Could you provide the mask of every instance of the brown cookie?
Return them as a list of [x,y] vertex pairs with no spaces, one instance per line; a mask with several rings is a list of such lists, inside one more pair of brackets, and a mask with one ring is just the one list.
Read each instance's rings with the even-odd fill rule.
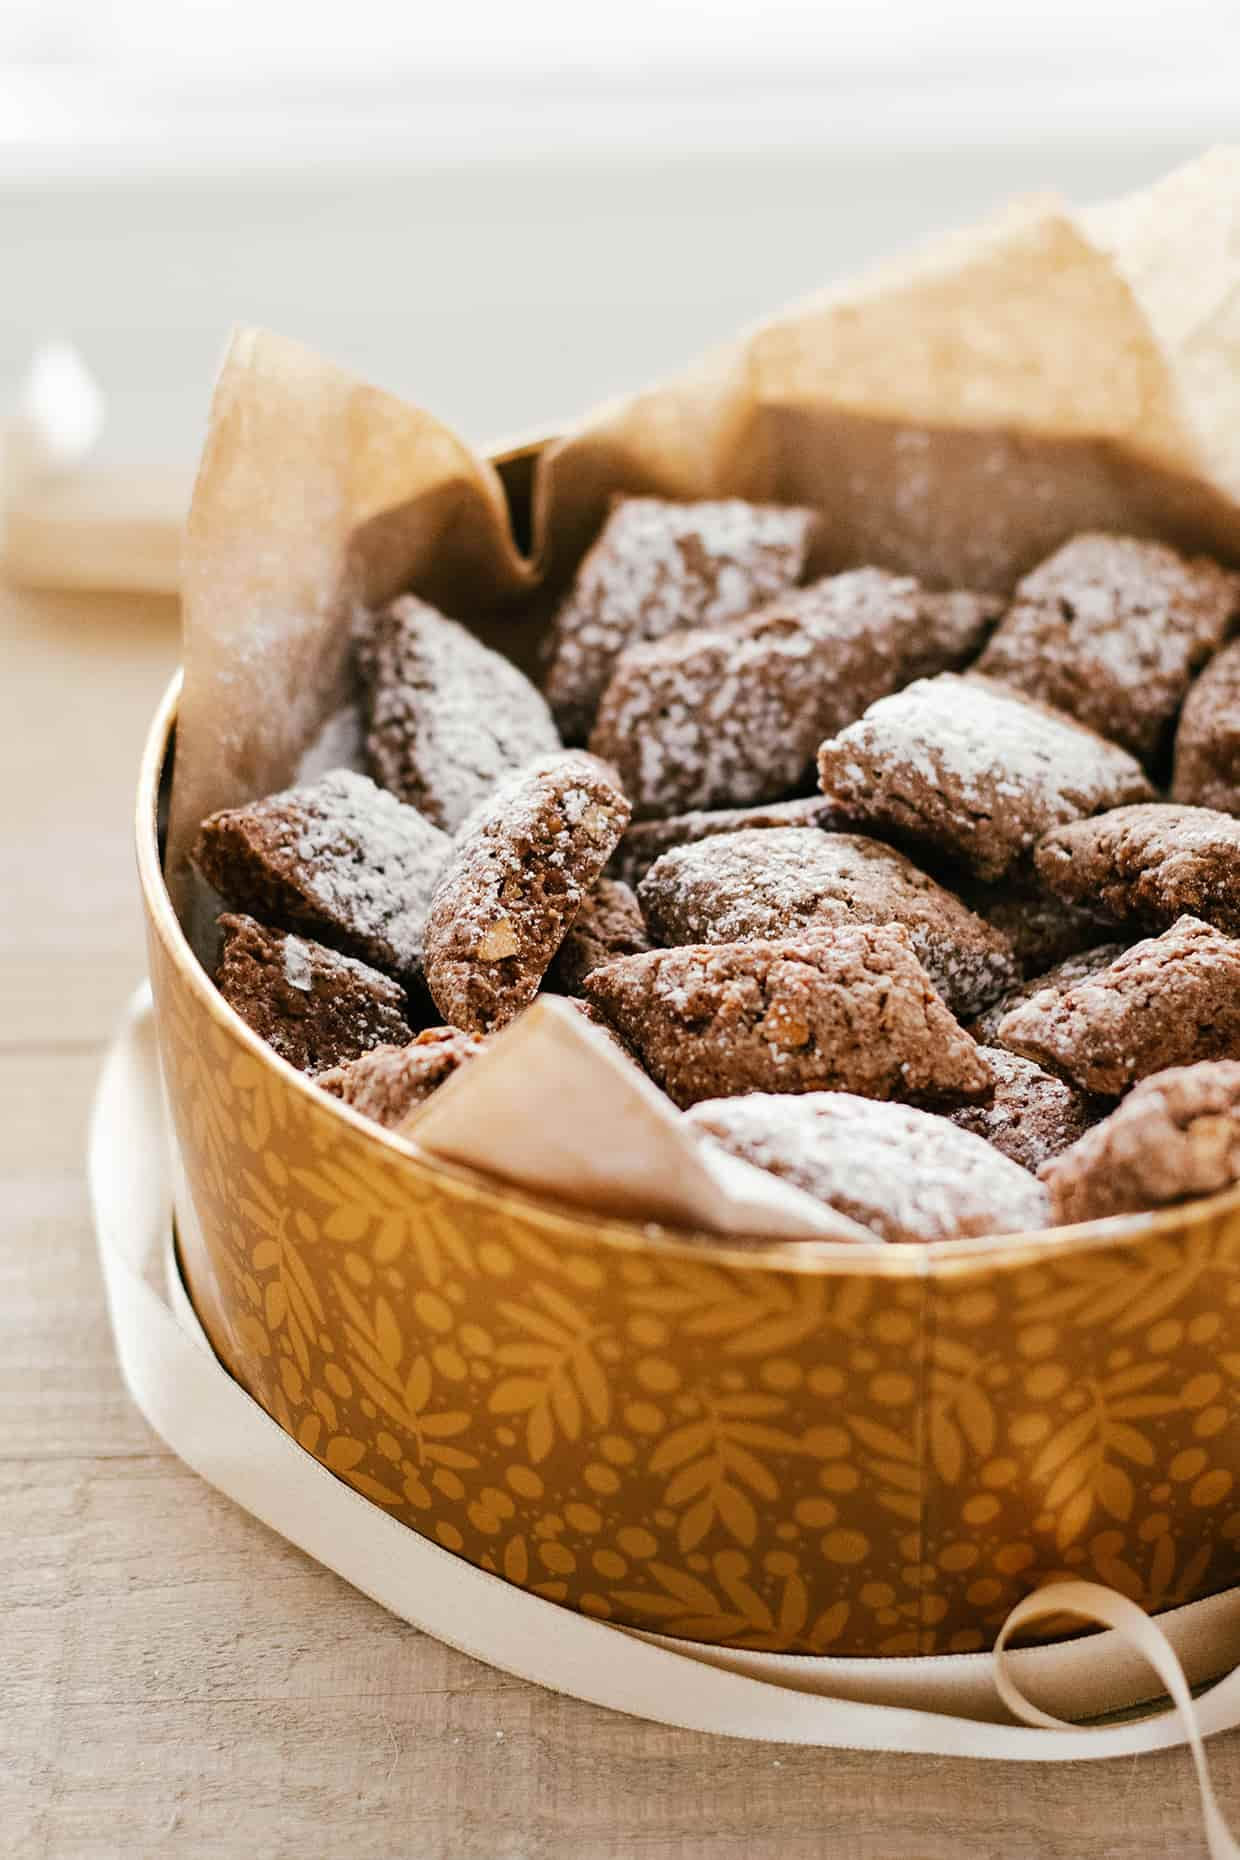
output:
[[603,963],[622,956],[645,953],[651,946],[638,900],[627,883],[601,876],[583,901],[576,918],[560,946],[548,973],[549,986],[573,997],[580,995],[584,978]]
[[1039,975],[1033,976],[995,1001],[969,1023],[968,1029],[975,1039],[988,1046],[997,1042],[1001,1024],[1006,1015],[1025,1002],[1046,991],[1057,995],[1081,980],[1108,966],[1124,951],[1124,943],[1114,942],[1099,945],[1063,960]]
[[360,774],[336,769],[315,781],[242,807],[218,812],[203,822],[192,855],[197,869],[228,903],[269,923],[306,934],[360,960],[402,976],[415,976],[420,970],[422,932],[433,886],[451,847],[450,839],[419,814]]
[[620,651],[631,644],[660,638],[680,628],[719,624],[746,614],[801,579],[816,518],[810,509],[750,504],[737,499],[678,504],[653,497],[616,498],[598,539],[581,562],[571,590],[553,619],[544,688],[567,739],[584,741]]
[[1066,1082],[1044,1071],[1034,1062],[998,1048],[986,1046],[981,1049],[994,1077],[993,1097],[981,1104],[964,1106],[950,1113],[952,1123],[986,1140],[1011,1161],[1034,1173],[1046,1162],[1078,1140],[1097,1119],[1095,1102]]
[[1069,903],[1091,902],[1113,920],[1159,930],[1187,913],[1235,934],[1240,931],[1240,820],[1214,809],[1157,803],[1117,808],[1094,819],[1077,822],[1049,834],[1036,849],[1036,865],[1041,880]]
[[324,1090],[384,1127],[397,1127],[414,1107],[422,1103],[464,1063],[484,1049],[486,1042],[482,1037],[452,1028],[427,1028],[405,1046],[381,1045],[344,1064],[319,1074],[316,1081]]
[[405,1018],[405,998],[402,989],[388,977],[354,959],[295,935],[269,930],[247,916],[229,914],[218,919],[223,939],[215,980],[221,994],[252,1030],[293,1066],[312,1074],[343,1064],[383,1042],[403,1044],[413,1037]]
[[849,1090],[874,1098],[928,1099],[983,1097],[991,1086],[986,1062],[933,989],[902,925],[849,925],[777,940],[669,949],[610,962],[585,979],[585,995],[604,1011],[661,1086],[680,1105],[753,1091]]
[[1062,710],[1147,760],[1161,748],[1194,674],[1223,641],[1240,609],[1240,579],[1208,558],[1188,559],[1162,544],[1109,534],[1083,534],[1071,540],[1020,582],[1013,603],[979,662],[978,670]]
[[1009,939],[1021,974],[1036,977],[1074,955],[1085,952],[1113,933],[1114,926],[1093,912],[1065,902],[1039,882],[1035,874],[1022,869],[994,886],[969,877],[959,882],[960,894],[968,906]]
[[629,816],[628,803],[606,764],[582,752],[565,751],[528,764],[501,782],[464,825],[433,896],[424,934],[424,974],[436,1004],[449,1024],[484,1033],[507,1024],[533,997],[546,970],[620,838]]
[[357,650],[368,764],[376,780],[439,827],[453,833],[505,774],[529,760],[559,750],[560,740],[544,697],[513,663],[482,644],[469,630],[414,596],[404,596],[380,613],[367,617],[358,633]]
[[1160,936],[1134,944],[1107,967],[1060,992],[1039,994],[1007,1014],[998,1029],[998,1043],[1063,1075],[1084,1091],[1114,1098],[1142,1078],[1167,1067],[1240,1056],[1240,944],[1201,920],[1186,915]]
[[954,1014],[972,1015],[1016,980],[1015,964],[1007,940],[898,851],[860,835],[779,829],[733,833],[673,849],[653,865],[639,886],[640,903],[655,940],[661,944],[728,943],[802,935],[819,927],[843,923],[904,924],[918,959]]
[[1135,759],[1073,720],[989,679],[947,674],[918,682],[872,706],[862,719],[822,746],[819,761],[822,785],[854,818],[962,861],[984,880],[997,880],[1021,861],[1043,835],[1066,822],[1125,803],[1153,799],[1153,790]]
[[830,577],[779,598],[765,608],[727,627],[704,628],[628,649],[621,655],[599,708],[590,748],[614,761],[639,819],[776,800],[806,785],[820,741],[860,715],[873,700],[920,675],[963,663],[976,651],[998,607],[990,598],[967,593],[930,594],[914,580],[870,568]]
[[1053,1217],[1059,1225],[1130,1213],[1143,1212],[1220,1192],[1240,1181],[1240,1062],[1215,1060],[1160,1072],[1140,1082],[1118,1108],[1040,1172],[1050,1194]]
[[984,1141],[944,1119],[903,1105],[883,1103],[843,1092],[814,1092],[798,1097],[760,1095],[700,1104],[687,1114],[695,1127],[741,1158],[772,1173],[864,1225],[885,1241],[923,1244],[982,1235],[1036,1231],[1047,1223],[1047,1198],[1035,1179]]
[[1235,641],[1212,658],[1193,685],[1185,701],[1176,731],[1172,800],[1240,815],[1240,640]]
[[716,836],[742,831],[817,827],[827,831],[847,824],[828,797],[814,796],[752,807],[697,811],[662,819],[634,822],[626,831],[609,867],[610,872],[635,887],[657,858],[674,847],[696,843]]

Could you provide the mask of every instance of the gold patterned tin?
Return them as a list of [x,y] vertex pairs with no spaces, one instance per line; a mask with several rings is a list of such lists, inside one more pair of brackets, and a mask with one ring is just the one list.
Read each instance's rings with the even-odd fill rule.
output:
[[176,719],[175,685],[151,727],[138,792],[138,853],[165,1083],[192,1217],[180,1230],[186,1282],[216,1352],[233,1375],[310,1454],[410,1528],[523,1588],[599,1617],[718,1644],[812,1653],[888,1655],[982,1649],[1021,1594],[1059,1574],[1095,1577],[1157,1611],[1240,1582],[1240,1192],[1165,1214],[1038,1236],[917,1248],[731,1243],[585,1216],[423,1157],[315,1087],[262,1043],[216,993],[178,925],[161,873],[156,804]]

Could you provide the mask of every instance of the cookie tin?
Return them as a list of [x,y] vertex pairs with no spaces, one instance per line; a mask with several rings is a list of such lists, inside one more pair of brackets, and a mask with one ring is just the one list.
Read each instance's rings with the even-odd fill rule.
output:
[[[1020,1596],[1059,1574],[1096,1577],[1156,1612],[1240,1582],[1240,1191],[1158,1215],[1023,1237],[868,1250],[815,1243],[741,1244],[585,1215],[425,1157],[323,1093],[263,1044],[217,994],[179,927],[161,871],[158,798],[175,747],[176,683],[151,724],[137,795],[137,847],[162,1060],[182,1186],[178,1230],[185,1281],[215,1350],[228,1370],[306,1451],[403,1524],[503,1579],[586,1614],[718,1645],[877,1657],[984,1649]],[[505,461],[511,485],[529,473],[529,447]]]

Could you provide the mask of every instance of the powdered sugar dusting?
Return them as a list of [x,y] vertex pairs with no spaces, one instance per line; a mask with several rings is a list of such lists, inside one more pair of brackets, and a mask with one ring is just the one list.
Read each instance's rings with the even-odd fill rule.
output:
[[609,869],[632,886],[637,884],[658,857],[674,847],[737,831],[819,827],[826,830],[840,824],[830,798],[821,795],[755,807],[696,811],[660,820],[639,822],[627,830]]
[[698,629],[624,651],[601,705],[590,747],[616,763],[639,818],[777,799],[805,781],[820,741],[862,713],[874,699],[919,675],[964,662],[978,646],[993,613],[993,604],[969,594],[929,595],[913,579],[864,568],[789,593],[731,626]]
[[230,902],[305,930],[326,943],[401,975],[416,972],[420,964],[422,931],[434,883],[451,847],[447,836],[361,774],[339,768],[310,783],[212,817],[203,827],[193,858],[201,871]]
[[746,830],[674,849],[658,859],[642,881],[639,894],[654,934],[663,943],[727,943],[788,934],[840,922],[902,923],[909,932],[913,948],[933,982],[956,1014],[972,1015],[1014,981],[1016,972],[1008,941],[898,851],[860,835],[789,829]]
[[1082,797],[1091,805],[1097,792],[1110,783],[1140,781],[1140,774],[1129,756],[1068,720],[1010,697],[989,682],[946,674],[935,680],[920,681],[901,694],[882,700],[856,729],[861,740],[870,723],[898,739],[899,751],[928,779],[946,778],[958,784],[965,799],[983,803],[992,787],[1013,795],[1025,781],[1036,780],[1052,809],[1075,811]]
[[1153,794],[1135,758],[1064,715],[1020,696],[990,679],[947,673],[919,681],[871,706],[862,719],[822,746],[819,763],[824,785],[861,818],[886,821],[943,843],[970,860],[982,876],[996,877],[1046,831],[1078,817]]
[[1221,643],[1240,604],[1240,578],[1207,559],[1190,561],[1163,545],[1123,536],[1084,534],[1072,539],[1020,583],[1014,604],[986,650],[979,669],[1067,711],[1143,756],[1151,756],[1159,747],[1195,671]]
[[308,870],[307,890],[327,912],[350,920],[366,935],[393,935],[394,921],[410,940],[409,957],[416,961],[416,944],[433,885],[450,849],[447,837],[364,777],[337,770],[306,796],[296,854]]
[[845,1093],[810,1093],[796,1098],[763,1094],[702,1104],[687,1114],[692,1124],[741,1157],[779,1176],[893,1241],[931,1242],[967,1236],[1036,1230],[1047,1222],[1047,1197],[1033,1177],[981,1139],[941,1118],[906,1106],[877,1102]]
[[718,624],[740,616],[797,581],[805,564],[814,515],[802,508],[753,505],[736,499],[680,504],[652,498],[625,498],[615,505],[598,539],[581,564],[573,588],[555,618],[546,683],[547,694],[568,736],[583,736],[618,653],[634,642],[658,639],[681,627]]
[[367,724],[366,746],[372,772],[385,788],[418,808],[435,824],[453,832],[505,774],[534,757],[558,750],[561,741],[544,698],[516,666],[484,645],[463,626],[408,595],[365,623],[359,635],[358,665],[363,684]]

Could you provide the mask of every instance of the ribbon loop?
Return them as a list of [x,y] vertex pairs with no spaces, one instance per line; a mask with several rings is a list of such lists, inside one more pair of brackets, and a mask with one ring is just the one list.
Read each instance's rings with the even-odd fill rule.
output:
[[1213,1787],[1196,1705],[1180,1660],[1160,1626],[1135,1603],[1114,1590],[1087,1580],[1052,1582],[1019,1601],[1011,1610],[995,1643],[993,1676],[997,1691],[1012,1715],[1027,1724],[1056,1732],[1079,1728],[1040,1709],[1023,1693],[1012,1674],[1007,1644],[1017,1631],[1049,1616],[1065,1613],[1099,1627],[1112,1629],[1150,1663],[1172,1708],[1160,1716],[1180,1719],[1196,1772],[1210,1860],[1240,1860],[1240,1846],[1230,1832]]

